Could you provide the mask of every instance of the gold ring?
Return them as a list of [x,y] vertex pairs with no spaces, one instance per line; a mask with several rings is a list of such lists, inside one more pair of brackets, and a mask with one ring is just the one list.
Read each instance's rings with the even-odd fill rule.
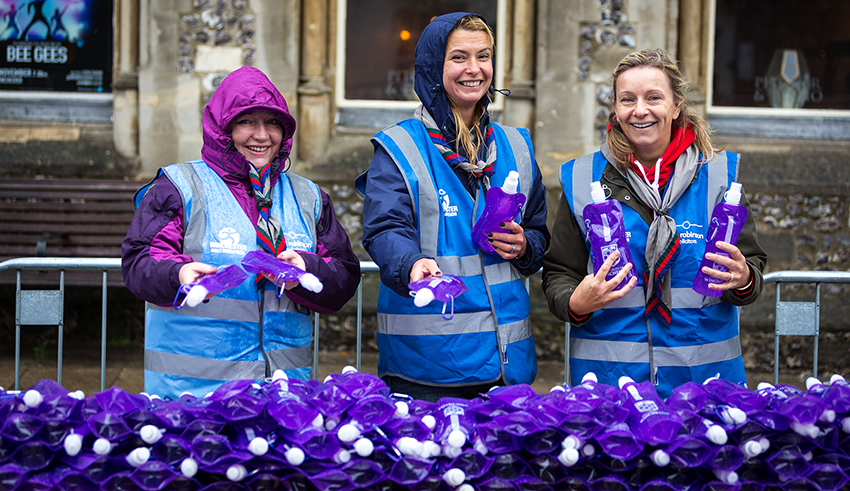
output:
[[511,244],[511,248],[510,253],[514,253],[516,249],[516,248],[515,244]]

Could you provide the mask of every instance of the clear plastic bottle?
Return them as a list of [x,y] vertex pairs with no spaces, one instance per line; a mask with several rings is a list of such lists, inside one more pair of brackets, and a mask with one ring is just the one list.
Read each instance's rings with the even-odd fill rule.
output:
[[631,278],[635,276],[635,269],[626,238],[622,208],[618,201],[606,199],[604,191],[599,181],[593,181],[591,185],[591,197],[593,202],[585,206],[583,213],[587,237],[591,245],[591,256],[594,274],[597,273],[607,258],[615,252],[619,252],[620,256],[614,263],[606,276],[606,281],[611,281],[628,263],[633,265],[624,279],[615,289],[616,291],[626,285]]
[[493,187],[488,190],[483,212],[473,227],[472,234],[472,241],[485,253],[495,254],[495,250],[488,240],[488,234],[493,232],[500,233],[508,233],[508,231],[501,227],[500,223],[513,221],[517,217],[526,201],[526,195],[517,192],[519,173],[515,171],[510,171],[504,182],[502,187]]
[[723,272],[729,271],[726,267],[705,258],[705,253],[714,253],[722,256],[729,257],[728,253],[720,249],[716,245],[717,241],[721,241],[735,245],[747,218],[747,208],[740,204],[742,192],[740,183],[733,182],[725,195],[724,202],[717,204],[713,211],[706,238],[706,248],[692,287],[697,293],[709,297],[721,297],[722,291],[709,289],[709,284],[723,284],[726,280],[712,277],[702,272],[703,266]]

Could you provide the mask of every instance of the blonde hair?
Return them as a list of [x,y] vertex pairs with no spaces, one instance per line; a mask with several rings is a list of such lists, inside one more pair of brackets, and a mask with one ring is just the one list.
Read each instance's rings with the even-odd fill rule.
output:
[[[473,126],[468,127],[455,103],[447,97],[456,125],[457,134],[456,145],[461,148],[471,163],[476,162],[481,147],[486,144],[486,140],[481,130],[479,123],[485,112],[485,105],[479,102],[473,115]],[[476,15],[467,15],[460,19],[450,32],[448,36],[457,30],[462,30],[486,33],[488,38],[491,50],[495,51],[495,42],[493,34],[486,22]],[[489,90],[486,96],[489,102],[491,96]],[[475,137],[473,141],[473,131]]]
[[[694,143],[703,156],[702,162],[709,161],[715,152],[711,140],[711,131],[709,125],[696,111],[685,96],[688,89],[688,85],[677,63],[662,49],[647,49],[638,52],[632,53],[623,58],[612,73],[613,97],[612,106],[616,105],[618,79],[621,74],[630,69],[640,67],[653,67],[662,70],[669,81],[675,102],[680,108],[680,115],[672,122],[672,126],[692,129],[696,136]],[[612,110],[609,115],[609,122],[612,126],[607,133],[606,140],[609,149],[616,162],[625,166],[629,165],[629,156],[634,153],[634,148],[623,131]]]

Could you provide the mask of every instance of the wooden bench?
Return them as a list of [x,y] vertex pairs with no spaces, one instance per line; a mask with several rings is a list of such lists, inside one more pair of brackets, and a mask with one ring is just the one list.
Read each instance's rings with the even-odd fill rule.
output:
[[[145,183],[140,181],[93,179],[1,179],[0,184],[0,262],[8,259],[22,257],[106,257],[119,258],[121,254],[121,244],[133,217],[133,195]],[[101,284],[99,274],[75,273],[67,276],[66,284]],[[2,275],[0,283],[14,283],[15,275]]]

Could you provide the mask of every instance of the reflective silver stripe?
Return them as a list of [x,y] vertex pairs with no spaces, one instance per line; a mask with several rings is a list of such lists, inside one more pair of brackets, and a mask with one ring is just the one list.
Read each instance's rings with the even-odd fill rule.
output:
[[645,302],[643,287],[634,287],[622,298],[615,300],[605,307],[606,309],[623,308],[645,308]]
[[673,309],[699,309],[703,307],[716,304],[721,302],[720,298],[702,296],[696,292],[691,288],[674,288],[671,292]]
[[145,350],[145,370],[153,372],[177,376],[214,380],[260,379],[265,376],[265,360],[243,361],[234,361],[218,360],[178,354],[168,353],[150,350]]
[[[203,243],[207,221],[206,214],[206,200],[204,191],[204,187],[191,162],[182,162],[184,163],[175,164],[187,182],[191,190],[191,198],[192,202],[191,209],[184,231],[184,242],[183,249],[184,253],[200,261],[203,250]],[[184,208],[188,197],[183,195]]]
[[495,328],[494,315],[488,310],[487,312],[465,313],[455,313],[452,319],[448,320],[443,319],[441,315],[415,315],[417,322],[413,323],[410,315],[386,314],[378,314],[378,322],[377,333],[392,335],[409,335],[413,336],[434,335],[451,335],[469,333],[494,332]]
[[164,307],[148,303],[147,308],[168,313],[205,318],[212,318],[233,321],[256,323],[259,322],[259,314],[256,303],[250,301],[215,297],[208,302],[200,304],[193,308],[185,307],[178,311],[169,306]]
[[268,356],[271,365],[271,370],[279,369],[305,368],[312,366],[312,347],[308,347],[277,350],[266,350],[265,352]]
[[508,262],[504,262],[485,266],[485,276],[488,285],[496,285],[510,282],[521,278],[517,270]]
[[517,128],[498,125],[504,130],[514,156],[521,187],[520,192],[529,198],[532,189],[533,173],[531,150],[520,132]]
[[[708,166],[707,179],[707,201],[706,206],[707,212],[706,216],[710,218],[714,207],[723,200],[723,196],[726,191],[728,186],[727,177],[727,157],[725,152],[718,152],[706,165]],[[706,231],[708,228],[708,224],[706,224]]]
[[[728,340],[700,345],[676,347],[655,347],[653,350],[656,367],[664,367],[695,366],[724,361],[736,358],[742,354],[739,336]],[[618,363],[649,363],[648,343],[636,342],[627,342],[608,340],[594,340],[571,337],[570,342],[570,354],[572,358]]]
[[301,212],[304,217],[315,248],[317,244],[316,225],[318,218],[315,214],[316,210],[316,200],[321,206],[321,196],[317,197],[314,189],[309,180],[295,174],[286,173],[291,184],[295,198]]
[[[392,126],[383,132],[396,143],[417,177],[419,181],[418,189],[419,197],[419,226],[420,248],[422,253],[430,257],[436,257],[439,226],[439,216],[440,208],[436,189],[424,160],[410,134],[400,126]],[[407,182],[407,174],[402,170],[402,174]],[[412,198],[412,191],[408,182],[407,184]],[[392,156],[393,152],[387,152]]]
[[481,257],[477,254],[473,256],[440,256],[436,257],[436,261],[440,267],[441,271],[460,276],[476,276],[481,274]]
[[585,206],[591,202],[590,191],[590,184],[593,178],[593,154],[589,154],[581,157],[575,160],[573,165],[572,188],[573,212],[585,238],[587,234],[583,217],[583,211]]
[[304,307],[290,300],[284,292],[280,299],[276,298],[275,290],[263,290],[263,310],[267,312],[300,312],[307,309]]
[[531,321],[527,318],[520,321],[507,324],[499,325],[499,336],[502,345],[518,342],[526,339],[532,336]]
[[742,351],[739,337],[736,336],[730,339],[718,342],[694,346],[676,347],[655,347],[654,351],[655,355],[656,366],[697,366],[709,363],[727,361],[738,357],[742,355]]

